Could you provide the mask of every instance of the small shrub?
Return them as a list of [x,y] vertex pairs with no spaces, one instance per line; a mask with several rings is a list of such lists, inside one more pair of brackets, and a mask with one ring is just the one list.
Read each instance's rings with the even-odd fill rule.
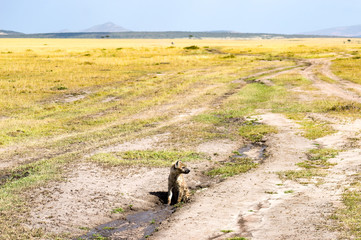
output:
[[68,88],[64,86],[54,86],[56,87],[52,87],[51,90],[67,90]]
[[124,212],[123,208],[116,208],[112,210],[112,213],[120,213]]
[[231,58],[229,59],[236,58],[236,56],[232,54],[225,56],[222,58],[226,59]]
[[184,47],[184,49],[189,50],[195,50],[199,49],[199,47],[195,45],[190,45],[192,46]]

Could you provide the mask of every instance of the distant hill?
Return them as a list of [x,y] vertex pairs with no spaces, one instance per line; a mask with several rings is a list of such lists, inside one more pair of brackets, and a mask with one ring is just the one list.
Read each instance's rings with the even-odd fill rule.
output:
[[333,28],[323,29],[315,31],[307,32],[306,32],[302,34],[313,35],[318,35],[337,36],[353,37],[357,37],[361,36],[361,25],[352,25],[354,26],[335,27]]
[[80,31],[81,32],[127,32],[131,30],[126,29],[111,22],[109,22],[102,24],[93,26],[93,27],[88,28]]
[[12,31],[6,30],[0,30],[0,35],[3,36],[10,36],[19,35],[23,35],[24,33]]
[[278,34],[256,33],[243,33],[222,31],[210,32],[201,32],[179,31],[164,31],[162,32],[73,32],[30,34],[6,35],[0,35],[0,38],[10,38],[8,37],[17,38],[84,38],[93,39],[102,38],[125,39],[166,39],[189,38],[195,39],[210,38],[240,39],[250,39],[254,38],[263,39],[288,38],[316,38],[322,36],[310,35],[292,35]]

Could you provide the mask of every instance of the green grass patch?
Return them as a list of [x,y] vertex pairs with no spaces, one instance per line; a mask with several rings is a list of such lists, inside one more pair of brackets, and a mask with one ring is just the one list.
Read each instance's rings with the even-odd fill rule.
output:
[[277,133],[277,129],[273,126],[261,124],[259,125],[245,124],[239,128],[239,134],[246,139],[252,142],[257,142],[262,141],[265,135],[273,133]]
[[278,176],[279,176],[281,180],[291,180],[299,182],[304,179],[309,180],[314,177],[323,177],[327,175],[325,172],[322,172],[316,169],[305,169],[303,170],[290,170],[286,171],[278,172]]
[[92,237],[92,239],[97,240],[110,240],[110,238],[102,236],[101,234],[93,234]]
[[314,140],[315,139],[323,137],[336,132],[328,123],[319,123],[312,120],[304,120],[299,122],[298,122],[302,127],[301,129],[305,131],[301,134],[301,135],[308,139]]
[[342,195],[342,201],[345,207],[340,209],[336,211],[332,218],[333,219],[337,220],[340,226],[340,230],[344,233],[343,234],[344,239],[361,239],[361,182],[360,184],[361,177],[359,173],[358,175],[354,176],[354,182],[352,183],[350,188],[346,189]]
[[174,161],[180,160],[184,162],[195,161],[205,159],[204,155],[199,153],[193,152],[169,151],[145,151],[137,150],[135,151],[131,151],[108,153],[100,153],[90,157],[90,160],[99,163],[115,166],[122,165],[126,166],[130,166],[134,165],[141,166],[166,167],[171,165]]
[[279,75],[276,77],[271,79],[272,82],[279,86],[282,86],[287,88],[300,87],[307,87],[311,85],[312,85],[312,81],[309,80],[305,78],[300,74],[296,73],[286,73],[288,74],[283,74]]
[[338,101],[330,101],[326,107],[326,111],[328,112],[345,113],[361,113],[361,104],[356,102]]
[[327,161],[328,159],[333,158],[340,152],[336,149],[324,148],[319,149],[312,149],[307,152],[307,160],[299,163],[297,165],[305,169],[300,170],[293,170],[277,172],[281,180],[291,180],[299,182],[303,182],[304,179],[308,181],[315,177],[323,177],[327,175],[326,169],[330,167],[336,165]]
[[122,208],[116,208],[112,210],[111,213],[123,213],[124,211],[124,209]]
[[297,164],[299,166],[307,169],[314,168],[321,168],[326,169],[332,166],[336,165],[336,164],[328,162],[328,159],[333,158],[337,156],[339,152],[339,150],[327,148],[322,148],[320,149],[314,149],[310,150],[307,154],[308,158],[309,159],[305,161]]
[[224,112],[208,113],[200,114],[194,117],[193,118],[194,121],[211,124],[217,125],[234,124],[242,124],[245,120],[245,118],[239,112],[233,111],[222,111]]
[[205,114],[200,114],[193,117],[193,120],[199,122],[211,124],[218,124],[222,122],[221,116],[216,114],[210,113],[203,113]]
[[291,119],[294,120],[299,124],[300,124],[303,131],[301,134],[304,137],[312,140],[323,137],[336,132],[330,125],[328,122],[321,122],[314,119],[308,119],[306,118],[306,114],[302,112],[298,113],[290,113],[286,115]]
[[219,166],[207,172],[206,173],[207,176],[216,177],[214,176],[219,176],[223,178],[229,177],[246,172],[253,168],[257,167],[258,164],[253,161],[252,159],[248,158],[231,158],[231,160],[227,162],[222,162],[218,163]]
[[115,229],[115,227],[103,227],[103,230],[111,230]]

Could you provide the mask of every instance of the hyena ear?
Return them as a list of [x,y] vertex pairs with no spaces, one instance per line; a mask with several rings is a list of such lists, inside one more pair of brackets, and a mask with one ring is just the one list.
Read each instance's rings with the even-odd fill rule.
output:
[[177,162],[176,160],[175,167],[176,168],[178,168],[179,163],[179,159]]

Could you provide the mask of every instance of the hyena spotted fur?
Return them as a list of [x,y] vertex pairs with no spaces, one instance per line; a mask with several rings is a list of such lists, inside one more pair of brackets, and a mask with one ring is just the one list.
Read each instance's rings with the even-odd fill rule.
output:
[[172,166],[170,170],[170,174],[168,178],[168,205],[172,204],[173,203],[187,202],[189,199],[190,195],[189,190],[183,176],[183,174],[187,174],[191,171],[186,167],[186,165],[180,161],[176,161]]

